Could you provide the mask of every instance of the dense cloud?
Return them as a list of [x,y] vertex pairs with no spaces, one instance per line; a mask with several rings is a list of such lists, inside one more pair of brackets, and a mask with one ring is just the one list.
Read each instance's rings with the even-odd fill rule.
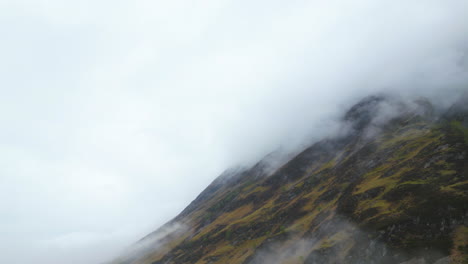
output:
[[401,0],[305,1],[230,1],[226,0],[116,1],[58,1],[5,0],[0,2],[0,31],[2,38],[0,45],[0,125],[0,211],[0,246],[4,252],[0,257],[1,263],[95,263],[106,260],[130,243],[143,236],[174,216],[224,169],[237,164],[251,163],[281,146],[291,149],[319,138],[333,130],[335,122],[345,109],[362,97],[373,93],[390,92],[406,96],[428,96],[441,105],[451,103],[459,90],[468,87],[468,3],[463,0],[405,1]]

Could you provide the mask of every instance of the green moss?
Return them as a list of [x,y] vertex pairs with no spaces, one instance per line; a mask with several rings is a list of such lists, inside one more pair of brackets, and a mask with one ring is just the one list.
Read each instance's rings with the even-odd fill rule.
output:
[[455,174],[458,172],[454,170],[440,170],[439,172],[442,176],[446,176]]
[[284,233],[286,229],[287,228],[283,225],[282,225],[279,230],[280,233]]
[[215,256],[224,255],[234,250],[235,249],[232,245],[228,244],[224,244],[226,245],[221,245],[211,252],[210,253],[208,256]]
[[226,240],[230,240],[232,237],[232,231],[233,230],[229,229],[227,230],[226,230],[225,234],[225,238]]
[[327,239],[325,240],[320,244],[319,248],[321,248],[321,249],[333,247],[333,245],[332,241],[331,241]]
[[206,211],[203,215],[203,219],[207,221],[210,220],[211,220],[211,219],[213,215],[213,213],[208,211]]
[[344,241],[350,237],[350,234],[345,230],[341,230],[328,237],[323,239],[319,245],[320,250],[321,249],[324,249],[333,247],[337,244]]
[[397,208],[385,200],[381,199],[373,199],[369,200],[359,201],[356,211],[356,214],[360,215],[361,214],[365,214],[371,210],[372,209],[377,209],[377,212],[373,213],[372,215],[368,215],[363,218],[369,219],[373,218],[377,216],[382,215],[393,213]]
[[461,196],[467,196],[466,192],[461,191],[457,190],[458,185],[459,186],[462,186],[468,184],[468,181],[462,181],[451,185],[445,186],[440,187],[441,191],[450,192],[457,194]]
[[326,163],[315,172],[315,173],[319,173],[332,168],[336,165],[336,160],[334,159]]
[[295,185],[295,188],[302,188],[304,185],[304,181],[301,181]]
[[402,168],[394,174],[386,178],[380,177],[389,169],[392,167],[388,164],[385,165],[380,167],[364,175],[365,180],[359,185],[358,185],[354,194],[359,194],[378,187],[385,187],[385,192],[395,187],[402,174],[413,169],[411,168],[405,168],[407,167]]
[[221,209],[234,200],[239,193],[238,189],[237,191],[233,191],[228,193],[223,199],[207,210],[212,211],[217,211]]
[[394,155],[394,160],[400,161],[405,160],[411,159],[413,158],[421,152],[421,150],[428,146],[428,145],[432,143],[432,141],[431,140],[421,139],[422,140],[418,140],[406,144],[396,151]]
[[419,185],[428,184],[430,183],[432,179],[417,179],[419,180],[407,181],[399,183],[396,187],[398,186],[407,185]]
[[444,166],[445,167],[447,163],[446,162],[445,160],[440,160],[435,163],[435,164],[440,166]]
[[393,137],[388,138],[384,138],[379,145],[379,150],[387,149],[391,149],[393,156],[393,161],[401,162],[406,160],[411,159],[418,155],[424,148],[433,143],[439,143],[440,140],[443,134],[439,130],[433,129],[422,128],[419,126],[415,126],[418,128],[413,128],[405,131]]
[[464,127],[461,123],[462,122],[456,121],[452,121],[450,124],[451,127],[454,132],[460,136],[462,136],[466,144],[468,144],[468,129]]
[[239,194],[241,198],[245,198],[255,193],[261,193],[266,191],[270,188],[269,187],[261,186],[251,185],[245,190],[244,190],[241,192]]
[[[454,166],[454,164],[452,163],[447,162],[447,161],[442,159],[442,160],[437,161],[435,164],[436,165],[440,168],[443,168],[443,170],[451,170]],[[431,167],[430,169],[432,169]]]
[[464,226],[460,226],[454,231],[454,235],[453,240],[454,243],[452,251],[452,259],[454,263],[459,264],[457,263],[464,264],[468,263],[468,227]]
[[418,129],[410,129],[402,133],[397,135],[397,136],[384,139],[382,143],[380,144],[379,145],[379,150],[385,149],[394,146],[398,144],[402,144],[402,143],[411,141],[420,137],[426,133],[428,133],[426,131]]

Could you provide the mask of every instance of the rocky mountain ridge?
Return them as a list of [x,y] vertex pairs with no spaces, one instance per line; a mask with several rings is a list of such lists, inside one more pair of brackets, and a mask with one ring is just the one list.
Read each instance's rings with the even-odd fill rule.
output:
[[343,134],[322,140],[310,146],[275,170],[271,170],[272,157],[267,157],[251,168],[228,170],[209,186],[177,217],[160,229],[142,239],[137,250],[112,262],[122,264],[193,264],[236,263],[252,264],[263,263],[392,263],[468,263],[468,122],[467,95],[442,114],[437,113],[427,99],[407,101],[387,96],[371,96],[354,105],[343,117]]

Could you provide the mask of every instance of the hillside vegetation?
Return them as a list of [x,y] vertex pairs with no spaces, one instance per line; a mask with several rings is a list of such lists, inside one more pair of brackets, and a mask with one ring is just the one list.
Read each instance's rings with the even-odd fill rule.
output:
[[[159,230],[141,240],[145,247],[112,263],[125,264],[191,264],[320,263],[468,263],[468,135],[467,100],[463,99],[442,114],[436,113],[429,102],[422,99],[407,103],[380,95],[365,99],[351,108],[343,117],[343,126],[347,132],[335,137],[325,139],[312,145],[282,165],[272,169],[272,157],[268,156],[251,168],[227,171],[217,179],[178,216]],[[176,224],[180,228],[170,228]]]

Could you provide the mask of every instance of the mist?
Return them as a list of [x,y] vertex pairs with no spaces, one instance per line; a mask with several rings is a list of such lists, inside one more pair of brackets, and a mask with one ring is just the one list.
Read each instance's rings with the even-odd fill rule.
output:
[[468,2],[463,0],[405,1],[401,0],[303,1],[244,1],[212,0],[132,1],[2,0],[0,4],[0,78],[0,209],[2,213],[0,228],[1,263],[75,264],[104,262],[118,255],[128,246],[174,217],[225,169],[241,164],[251,164],[280,147],[293,151],[327,135],[348,107],[365,96],[378,93],[390,93],[405,97],[427,97],[440,107],[448,106],[468,85]]
[[[289,240],[266,243],[261,245],[259,250],[249,259],[247,263],[252,264],[258,264],[269,263],[273,264],[292,263],[328,263],[331,261],[335,261],[339,263],[364,263],[368,264],[391,263],[409,264],[412,263],[434,263],[436,264],[449,263],[447,258],[443,253],[428,249],[420,252],[424,257],[419,258],[400,250],[393,249],[382,243],[376,235],[365,231],[356,225],[346,220],[344,217],[336,216],[336,219],[323,223],[311,234],[305,238],[300,238],[294,237],[293,232],[289,231],[286,232]],[[342,254],[349,249],[349,243],[354,240],[360,247],[360,248],[346,254]],[[331,242],[334,246],[328,247],[324,245]],[[334,241],[338,235],[340,238],[339,242]],[[403,262],[404,259],[410,259],[412,260]]]

